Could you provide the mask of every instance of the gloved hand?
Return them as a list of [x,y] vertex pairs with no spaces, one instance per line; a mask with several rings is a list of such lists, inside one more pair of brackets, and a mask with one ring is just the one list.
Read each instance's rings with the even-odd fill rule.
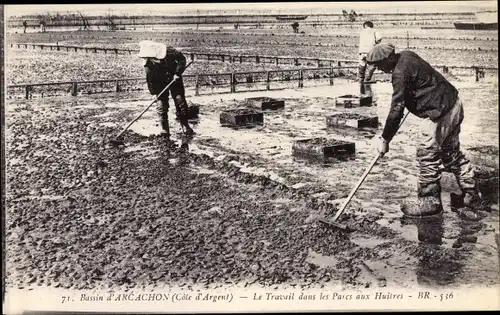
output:
[[173,81],[175,81],[179,79],[180,77],[178,75],[174,74],[173,79]]
[[379,143],[378,150],[381,158],[382,157],[389,151],[389,142],[382,137],[380,137],[380,141]]

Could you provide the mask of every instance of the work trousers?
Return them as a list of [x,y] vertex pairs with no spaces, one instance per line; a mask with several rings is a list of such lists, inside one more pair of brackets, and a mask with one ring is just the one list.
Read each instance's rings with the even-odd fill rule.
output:
[[417,148],[417,159],[419,166],[418,182],[419,196],[426,195],[425,191],[430,191],[425,187],[440,185],[441,172],[444,171],[453,173],[462,191],[475,190],[476,188],[473,168],[466,156],[461,152],[459,139],[461,124],[464,118],[464,112],[462,102],[458,98],[453,107],[442,117],[435,121],[427,119],[423,121],[420,142]]
[[171,85],[170,89],[166,91],[159,97],[159,101],[157,103],[157,112],[161,120],[162,129],[169,134],[168,114],[169,106],[169,93],[172,97],[176,108],[176,114],[179,119],[180,123],[186,126],[188,122],[187,114],[188,110],[188,106],[185,97],[185,91],[183,82],[181,77]]
[[358,55],[359,59],[358,70],[358,78],[359,82],[371,81],[372,77],[373,74],[375,70],[375,66],[366,62],[366,59],[367,53],[359,53]]

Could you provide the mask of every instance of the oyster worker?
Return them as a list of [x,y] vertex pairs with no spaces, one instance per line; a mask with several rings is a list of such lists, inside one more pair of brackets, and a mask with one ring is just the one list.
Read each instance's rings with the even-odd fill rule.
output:
[[143,58],[148,89],[152,95],[158,95],[172,80],[176,81],[159,98],[157,106],[157,111],[161,119],[162,134],[167,141],[170,141],[170,135],[168,115],[169,103],[168,103],[170,93],[176,107],[176,112],[183,129],[184,135],[190,137],[195,133],[189,125],[188,120],[188,106],[185,97],[185,91],[182,78],[182,74],[186,66],[186,58],[179,50],[161,43],[146,40],[139,43],[140,47],[138,57]]
[[402,211],[408,216],[422,217],[440,214],[443,210],[441,200],[441,188],[440,184],[441,172],[445,171],[453,173],[462,191],[462,196],[465,208],[457,209],[462,214],[471,219],[477,219],[481,218],[480,210],[489,211],[487,203],[482,200],[478,191],[474,177],[473,167],[461,150],[459,138],[461,125],[464,118],[464,109],[457,89],[429,64],[415,53],[410,51],[395,52],[395,46],[388,43],[379,43],[367,54],[366,61],[386,73],[392,73],[392,82],[393,90],[391,106],[386,121],[379,145],[379,152],[383,157],[389,150],[389,144],[396,133],[403,116],[405,108],[413,114],[422,119],[420,125],[420,142],[417,147],[417,159],[419,167],[418,182],[418,199],[414,202],[408,202],[402,206]]

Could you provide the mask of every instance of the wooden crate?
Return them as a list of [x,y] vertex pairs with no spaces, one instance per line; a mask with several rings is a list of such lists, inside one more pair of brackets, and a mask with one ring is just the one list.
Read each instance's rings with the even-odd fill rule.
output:
[[332,159],[343,159],[351,157],[355,155],[355,143],[336,139],[318,138],[312,138],[310,139],[295,140],[292,147],[294,157],[316,160],[325,161]]
[[284,100],[280,100],[267,97],[256,97],[252,98],[246,98],[246,102],[251,105],[260,107],[260,109],[265,110],[273,110],[284,109],[285,105],[285,101]]
[[337,113],[327,116],[326,117],[326,123],[328,127],[353,128],[359,129],[368,128],[378,128],[378,116],[368,116],[352,113]]
[[188,119],[194,119],[198,118],[198,117],[200,110],[200,106],[198,105],[191,105],[189,106],[188,107]]
[[353,95],[347,94],[349,95],[343,95],[335,98],[335,102],[336,106],[338,106],[346,108],[361,107],[366,106],[372,106],[373,104],[373,97],[370,95],[363,95],[361,96]]
[[234,127],[240,127],[249,126],[262,125],[264,121],[263,113],[257,110],[246,108],[238,108],[236,109],[226,110],[220,113],[220,122],[223,126]]

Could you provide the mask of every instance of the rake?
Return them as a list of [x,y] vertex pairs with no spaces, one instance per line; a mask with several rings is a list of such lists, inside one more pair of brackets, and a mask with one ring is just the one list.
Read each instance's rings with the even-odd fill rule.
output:
[[[338,218],[342,215],[346,208],[349,203],[372,169],[382,155],[378,154],[372,161],[369,166],[360,178],[357,183],[351,191],[346,199],[340,208],[332,219],[333,220],[329,220],[324,218],[317,219],[321,222],[327,225],[338,228],[342,230],[348,230],[347,225],[337,222]],[[410,112],[407,112],[400,123],[399,128],[403,124],[406,118]]]
[[[110,140],[110,144],[114,146],[124,145],[123,139],[121,137],[126,130],[128,130],[132,124],[142,117],[143,114],[154,104],[158,101],[160,96],[166,91],[170,88],[170,87],[175,81],[176,80],[172,80],[155,98],[152,103],[147,106],[140,114],[127,124],[125,128],[118,134],[116,135],[114,139]],[[192,62],[189,62],[184,69],[184,71],[190,66]]]

